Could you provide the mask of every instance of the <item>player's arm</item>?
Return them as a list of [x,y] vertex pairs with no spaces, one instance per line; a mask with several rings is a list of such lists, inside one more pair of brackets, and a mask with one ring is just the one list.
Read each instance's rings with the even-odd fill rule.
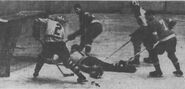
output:
[[86,27],[88,23],[88,15],[84,13],[83,17],[80,21],[80,23],[79,30],[75,31],[74,33],[69,35],[68,38],[68,40],[74,40],[75,38],[76,37],[83,33],[84,33],[85,30],[84,30]]
[[132,4],[131,4],[133,12],[134,12],[136,18],[138,23],[140,26],[145,26],[143,27],[147,26],[147,22],[145,16],[146,10],[144,9],[140,6],[138,1],[132,1]]
[[139,16],[139,18],[141,22],[141,26],[146,27],[147,26],[147,22],[145,16],[141,16],[143,15]]
[[78,29],[74,34],[76,36],[77,36],[83,33],[85,28],[85,27],[84,23],[80,23],[79,31]]
[[78,36],[81,34],[82,34],[83,30],[81,26],[80,29],[73,33],[68,36],[68,40],[73,40]]

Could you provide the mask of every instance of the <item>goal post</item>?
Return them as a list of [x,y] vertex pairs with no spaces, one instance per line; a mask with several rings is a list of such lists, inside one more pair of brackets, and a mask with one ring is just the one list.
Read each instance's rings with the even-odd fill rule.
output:
[[16,47],[16,42],[19,37],[23,31],[28,29],[23,28],[23,24],[24,26],[26,22],[27,23],[30,25],[33,23],[29,22],[26,21],[30,21],[31,18],[32,20],[38,17],[44,15],[42,14],[46,12],[40,11],[20,11],[20,12],[10,15],[5,16],[1,16],[0,19],[0,77],[9,77],[10,75],[10,67],[11,59],[13,55],[13,51]]

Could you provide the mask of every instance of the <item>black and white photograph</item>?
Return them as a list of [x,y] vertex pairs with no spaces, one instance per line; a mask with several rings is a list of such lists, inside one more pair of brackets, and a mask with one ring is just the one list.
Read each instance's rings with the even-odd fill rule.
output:
[[185,80],[184,76],[185,68],[185,1],[153,0],[0,0],[0,89],[185,89]]

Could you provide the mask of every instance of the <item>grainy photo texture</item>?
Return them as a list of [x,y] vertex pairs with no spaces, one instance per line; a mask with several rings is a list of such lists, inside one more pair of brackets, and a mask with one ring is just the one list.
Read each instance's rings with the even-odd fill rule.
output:
[[0,0],[0,89],[100,89],[180,89],[185,89],[185,81],[183,75],[185,68],[184,54],[185,52],[185,9],[185,1],[112,1],[108,0],[84,1],[57,0],[57,1],[42,0],[34,1],[30,0],[26,1],[12,0]]

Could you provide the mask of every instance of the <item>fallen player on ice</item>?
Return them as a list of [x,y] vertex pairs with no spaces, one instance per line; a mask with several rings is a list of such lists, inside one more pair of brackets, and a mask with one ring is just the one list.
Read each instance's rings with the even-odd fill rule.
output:
[[127,63],[126,61],[122,61],[122,60],[117,63],[113,64],[115,63],[108,63],[104,62],[97,58],[92,56],[87,55],[81,51],[77,50],[81,47],[80,46],[76,44],[71,47],[70,58],[70,60],[76,63],[76,65],[78,65],[81,71],[88,73],[91,76],[89,77],[95,78],[99,78],[103,75],[103,71],[121,72],[131,73],[135,73],[136,71],[136,67]]

